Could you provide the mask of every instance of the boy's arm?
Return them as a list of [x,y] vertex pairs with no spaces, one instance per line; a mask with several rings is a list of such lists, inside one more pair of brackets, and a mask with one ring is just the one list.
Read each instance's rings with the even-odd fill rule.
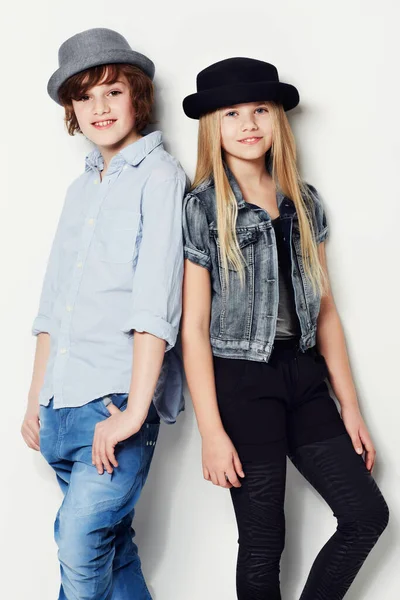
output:
[[136,425],[137,429],[141,427],[146,418],[154,393],[164,358],[166,346],[166,341],[146,332],[135,332],[133,344],[133,352],[134,358],[127,410],[131,422]]
[[133,284],[132,301],[132,312],[124,328],[125,333],[134,332],[134,360],[128,406],[132,418],[142,424],[146,417],[155,389],[163,361],[165,351],[170,349],[175,345],[179,327],[182,305],[183,256],[182,225],[182,204],[185,187],[185,181],[183,174],[146,188],[143,196],[141,241]]
[[68,201],[68,190],[67,194],[54,237],[47,264],[45,276],[43,282],[39,305],[39,309],[36,317],[33,323],[32,330],[33,335],[38,335],[41,333],[51,333],[51,324],[54,302],[56,297],[60,256],[62,245],[63,229],[63,223],[65,220],[66,208]]
[[52,245],[43,282],[38,312],[32,327],[32,332],[37,338],[32,379],[28,397],[26,412],[21,428],[22,436],[29,447],[39,451],[39,394],[44,381],[47,363],[50,351],[50,338],[53,307],[56,295],[57,279],[61,241],[62,222],[65,209],[65,203],[59,221]]
[[103,465],[110,474],[117,465],[114,454],[116,444],[137,432],[145,421],[154,393],[163,361],[165,352],[175,345],[180,323],[183,269],[182,216],[182,204],[186,182],[183,173],[179,173],[169,179],[153,184],[149,182],[143,193],[141,239],[133,283],[131,315],[124,327],[125,334],[134,334],[133,349],[133,365],[127,410],[122,413],[110,403],[108,407],[112,416],[97,425],[93,445],[93,461],[99,472],[103,473]]
[[31,385],[29,390],[27,408],[21,429],[21,433],[28,447],[33,449],[39,451],[40,447],[39,442],[39,431],[40,427],[39,420],[39,396],[40,390],[43,384],[46,368],[50,350],[50,335],[46,333],[40,333],[37,337],[37,341]]
[[175,346],[181,314],[183,267],[182,213],[182,205],[185,188],[185,179],[181,174],[153,185],[149,183],[143,194],[141,240],[133,284],[131,313],[124,327],[125,332],[146,332],[166,341],[166,351]]

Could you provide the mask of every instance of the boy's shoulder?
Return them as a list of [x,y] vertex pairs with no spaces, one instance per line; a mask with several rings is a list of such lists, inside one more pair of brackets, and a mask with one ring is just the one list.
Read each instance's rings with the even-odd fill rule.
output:
[[179,161],[162,147],[156,152],[152,152],[146,157],[147,167],[149,168],[150,172],[148,179],[148,183],[152,186],[160,185],[164,182],[173,179],[183,182],[187,190],[189,183],[188,178]]

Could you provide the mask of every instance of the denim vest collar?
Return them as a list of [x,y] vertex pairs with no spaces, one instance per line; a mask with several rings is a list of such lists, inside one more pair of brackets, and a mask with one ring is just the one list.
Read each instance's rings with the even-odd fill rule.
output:
[[[277,203],[278,207],[281,217],[286,216],[291,216],[295,214],[295,207],[293,201],[287,197],[285,195],[280,188],[277,187],[277,191],[276,193],[277,199]],[[239,210],[245,208],[247,204],[244,198],[239,185],[231,170],[230,170],[228,166],[224,161],[224,168],[229,182],[237,202]],[[270,173],[270,170],[267,163],[267,168]]]

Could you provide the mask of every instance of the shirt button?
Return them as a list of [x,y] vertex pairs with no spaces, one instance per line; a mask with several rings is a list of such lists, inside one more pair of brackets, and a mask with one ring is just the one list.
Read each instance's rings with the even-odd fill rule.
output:
[[123,170],[127,170],[128,169],[128,165],[124,165]]
[[82,268],[83,264],[82,262],[78,262],[77,264],[77,268]]
[[89,220],[88,218],[88,223],[89,225],[93,225],[94,221],[93,217],[92,219],[91,217]]
[[68,305],[66,308],[67,311],[70,312],[73,310],[72,306]]
[[60,354],[65,354],[67,351],[67,349],[65,348],[61,348],[60,350]]
[[100,182],[97,180],[98,179],[94,180],[94,182],[92,183],[97,184]]

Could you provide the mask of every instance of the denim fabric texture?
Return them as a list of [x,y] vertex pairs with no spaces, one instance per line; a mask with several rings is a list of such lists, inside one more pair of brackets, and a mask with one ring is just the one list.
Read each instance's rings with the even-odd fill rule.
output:
[[[53,400],[46,406],[40,406],[40,451],[55,472],[64,498],[55,520],[54,533],[58,548],[61,576],[61,586],[59,600],[80,600],[92,598],[99,600],[119,600],[130,597],[145,600],[151,600],[142,572],[136,544],[132,540],[134,533],[131,527],[135,506],[147,477],[159,431],[159,420],[155,407],[151,405],[148,416],[140,431],[116,446],[116,455],[119,465],[111,474],[104,472],[101,476],[92,462],[92,443],[96,424],[108,418],[110,414],[102,397],[80,407],[55,409]],[[112,394],[111,401],[122,411],[126,410],[128,394]]]
[[[238,205],[238,216],[236,226],[237,239],[245,261],[245,282],[242,287],[238,273],[233,267],[229,267],[229,294],[225,283],[224,268],[221,260],[218,233],[214,181],[210,178],[185,196],[183,225],[185,258],[209,270],[212,282],[212,303],[210,333],[213,355],[227,358],[236,358],[268,362],[274,343],[279,300],[278,259],[275,233],[268,213],[263,209],[245,201],[238,184],[229,168],[225,166],[228,177]],[[320,295],[313,292],[312,285],[305,273],[301,252],[299,225],[294,203],[278,190],[277,196],[284,241],[287,245],[291,258],[291,275],[293,284],[296,310],[301,328],[300,347],[303,352],[316,344],[317,319],[320,307]],[[329,233],[323,206],[315,188],[308,185],[311,198],[308,209],[317,244],[323,242]]]

